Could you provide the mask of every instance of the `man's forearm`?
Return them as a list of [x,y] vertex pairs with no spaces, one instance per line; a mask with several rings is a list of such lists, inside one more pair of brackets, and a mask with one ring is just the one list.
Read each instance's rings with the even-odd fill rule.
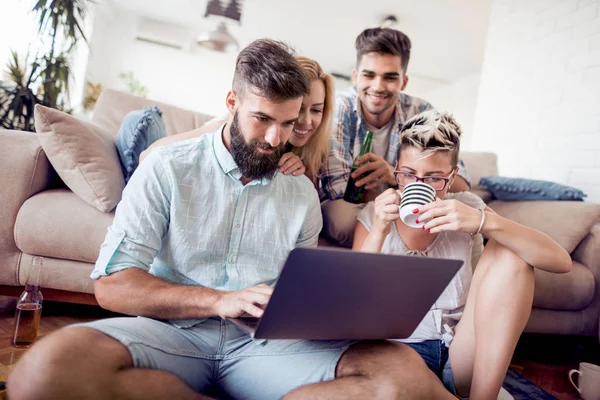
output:
[[193,319],[217,316],[216,305],[224,292],[196,286],[174,284],[156,277],[138,268],[130,268],[96,280],[94,288],[97,300],[102,307],[112,311],[130,315],[141,316],[160,319]]

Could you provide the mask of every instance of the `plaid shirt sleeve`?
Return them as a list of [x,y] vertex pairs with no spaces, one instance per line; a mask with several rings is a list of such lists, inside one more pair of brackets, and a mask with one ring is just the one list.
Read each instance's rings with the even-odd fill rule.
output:
[[334,117],[334,122],[330,142],[330,149],[328,158],[321,180],[322,189],[326,199],[333,200],[338,199],[343,197],[353,162],[353,145],[355,132],[352,131],[351,126],[352,109],[346,100],[336,101]]
[[464,162],[461,160],[459,160],[458,165],[458,170],[457,174],[465,180],[469,186],[469,188],[472,188],[472,184],[471,179],[467,171],[466,170]]

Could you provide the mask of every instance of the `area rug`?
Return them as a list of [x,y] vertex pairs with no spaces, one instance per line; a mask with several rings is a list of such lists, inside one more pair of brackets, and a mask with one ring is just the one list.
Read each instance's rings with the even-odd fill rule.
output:
[[503,386],[513,397],[516,400],[523,400],[527,399],[532,400],[556,400],[556,398],[534,384],[513,370],[509,369],[504,381]]

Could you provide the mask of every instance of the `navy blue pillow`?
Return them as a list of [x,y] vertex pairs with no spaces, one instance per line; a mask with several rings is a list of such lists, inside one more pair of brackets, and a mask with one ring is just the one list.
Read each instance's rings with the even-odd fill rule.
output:
[[571,187],[552,182],[547,181],[518,178],[512,178],[497,176],[488,176],[480,179],[479,184],[494,195],[495,199],[507,201],[533,201],[556,200],[582,201],[586,195],[581,190]]
[[130,111],[124,118],[116,138],[116,144],[118,151],[124,176],[126,183],[128,181],[139,164],[139,156],[145,150],[155,141],[166,136],[166,131],[162,117],[162,112],[155,106],[143,108],[143,110]]

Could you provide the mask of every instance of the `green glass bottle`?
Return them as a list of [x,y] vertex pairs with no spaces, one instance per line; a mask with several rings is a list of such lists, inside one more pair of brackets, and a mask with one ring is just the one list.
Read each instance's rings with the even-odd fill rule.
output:
[[360,176],[356,178],[352,178],[351,174],[362,165],[357,165],[357,160],[365,154],[372,152],[374,134],[368,130],[364,139],[361,147],[360,154],[356,157],[352,166],[349,178],[346,189],[344,195],[344,200],[351,203],[358,204],[362,202],[363,195],[365,190],[364,185],[360,187],[355,187],[355,182],[364,176]]

